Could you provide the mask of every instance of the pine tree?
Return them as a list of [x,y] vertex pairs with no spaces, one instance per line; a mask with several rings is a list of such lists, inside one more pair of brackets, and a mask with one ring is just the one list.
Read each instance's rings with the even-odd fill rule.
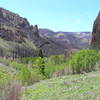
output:
[[42,58],[41,61],[42,59],[41,64],[42,65],[38,66],[40,67],[40,71],[44,76],[45,74],[45,64],[44,60],[43,57],[44,58],[43,54],[42,49],[39,49],[39,55],[38,53],[39,57],[41,57]]

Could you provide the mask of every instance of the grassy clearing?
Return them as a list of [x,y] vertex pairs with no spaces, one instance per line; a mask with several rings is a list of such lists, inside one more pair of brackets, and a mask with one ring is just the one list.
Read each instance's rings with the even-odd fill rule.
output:
[[49,80],[41,81],[41,82],[34,85],[28,88],[25,92],[24,97],[23,95],[23,100],[100,100],[100,71],[96,71],[98,72],[92,72],[87,74],[75,75],[70,75],[57,78],[54,78]]

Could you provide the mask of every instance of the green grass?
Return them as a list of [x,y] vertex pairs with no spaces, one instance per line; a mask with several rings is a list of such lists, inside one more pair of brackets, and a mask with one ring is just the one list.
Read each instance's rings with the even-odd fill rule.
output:
[[56,78],[55,78],[48,80],[41,81],[41,82],[27,88],[23,96],[23,100],[100,100],[100,71],[96,71],[98,72],[93,72],[86,74],[81,74],[64,76]]
[[1,76],[1,73],[4,72],[6,73],[2,75],[2,77],[0,77],[0,81],[1,80],[3,79],[1,78],[5,78],[5,74],[9,75],[10,74],[13,78],[13,80],[17,80],[21,81],[23,85],[28,85],[32,84],[36,82],[38,82],[43,79],[46,78],[39,72],[38,68],[34,69],[30,66],[30,68],[27,64],[16,62],[18,61],[12,61],[4,59],[0,59],[0,76]]
[[[13,61],[9,59],[8,60],[6,59],[0,58],[0,83],[1,87],[2,87],[4,83],[8,82],[10,80],[18,80],[22,82],[23,88],[23,95],[21,100],[100,100],[100,67],[99,59],[100,59],[99,55],[100,55],[98,51],[83,50],[72,56],[69,60],[64,57],[63,56],[63,55],[47,57],[43,58],[37,57],[34,58],[30,57],[17,59]],[[44,70],[45,72],[44,76],[41,72],[41,69],[40,69],[43,64],[45,68]],[[75,71],[75,72],[73,76],[72,73],[69,72],[72,71],[74,67]],[[92,66],[93,70],[92,69],[88,71],[86,71],[90,68],[90,64]],[[84,74],[80,74],[81,70]],[[95,72],[89,72],[89,71],[93,71]],[[87,72],[88,72],[90,73],[84,73]],[[70,65],[70,66],[67,65],[71,64]],[[47,79],[50,78],[52,79]],[[27,86],[26,88],[24,87]],[[99,66],[99,70],[98,68]],[[68,70],[68,74],[67,72]]]

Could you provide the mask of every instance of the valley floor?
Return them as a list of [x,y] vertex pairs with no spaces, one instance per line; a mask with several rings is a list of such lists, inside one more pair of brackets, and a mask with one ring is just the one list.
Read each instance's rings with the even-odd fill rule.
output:
[[28,87],[25,92],[23,98],[23,100],[100,100],[100,70],[99,70],[95,72],[89,72],[91,73],[72,75],[64,76],[56,78],[45,80],[35,84],[35,85]]

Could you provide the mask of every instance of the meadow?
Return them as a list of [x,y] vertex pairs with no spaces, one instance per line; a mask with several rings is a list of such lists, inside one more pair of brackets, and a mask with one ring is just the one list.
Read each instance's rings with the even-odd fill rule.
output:
[[[13,60],[12,59],[0,58],[0,100],[95,100],[99,100],[100,96],[99,94],[100,92],[100,85],[99,87],[100,79],[100,68],[99,70],[100,62],[100,51],[92,50],[87,50],[81,50],[78,52],[74,54],[67,57],[64,55],[58,55],[47,57],[34,57],[17,58]],[[17,98],[17,99],[14,98],[18,97]]]

